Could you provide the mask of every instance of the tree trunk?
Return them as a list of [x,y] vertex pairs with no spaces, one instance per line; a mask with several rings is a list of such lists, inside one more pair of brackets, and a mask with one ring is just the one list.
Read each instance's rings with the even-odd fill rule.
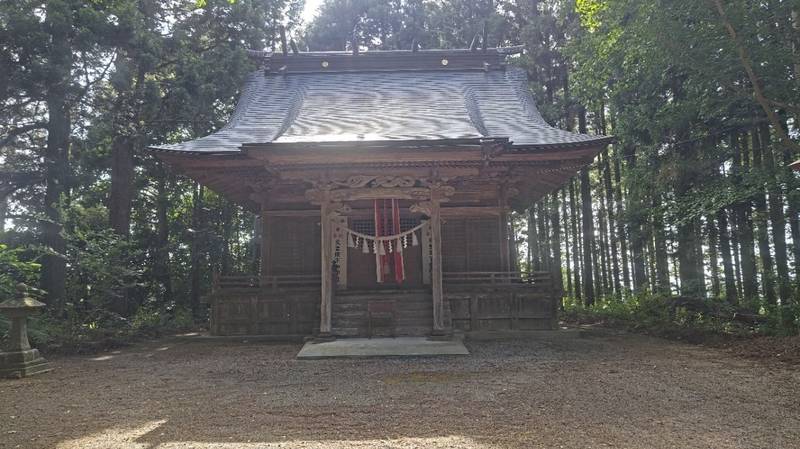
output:
[[163,303],[171,302],[173,298],[170,269],[169,248],[169,230],[168,211],[169,203],[167,195],[167,174],[160,170],[158,177],[157,187],[156,210],[157,242],[155,251],[156,253],[156,263],[157,269],[156,273],[163,288]]
[[69,151],[71,128],[70,109],[67,103],[67,88],[71,85],[72,51],[69,37],[71,32],[73,12],[70,5],[65,2],[51,2],[46,5],[45,20],[45,27],[49,30],[51,46],[48,58],[48,83],[46,95],[46,103],[48,114],[47,139],[44,157],[45,175],[45,199],[44,211],[46,219],[42,226],[42,242],[52,252],[42,257],[41,288],[47,292],[47,301],[50,305],[50,310],[60,313],[66,301],[66,244],[62,234],[61,199],[67,192],[67,184],[70,176]]
[[[736,226],[740,249],[742,287],[743,291],[742,302],[752,311],[757,311],[759,304],[757,274],[754,250],[754,243],[753,228],[751,220],[752,208],[750,200],[743,200],[735,205]],[[733,167],[734,185],[741,185],[741,173],[749,169],[749,156],[747,148],[742,143],[738,135],[734,133],[731,139],[734,157]]]
[[111,228],[118,234],[122,236],[128,236],[130,231],[131,213],[131,207],[133,199],[133,179],[134,175],[133,140],[130,136],[117,136],[112,143],[111,186],[109,204],[109,216]]
[[[795,272],[794,277],[797,290],[795,296],[796,298],[800,299],[800,204],[800,200],[796,200],[789,199],[788,214],[790,218],[790,231],[793,243],[793,255]],[[789,194],[799,196],[797,190]]]
[[[629,225],[628,232],[631,247],[632,257],[632,275],[634,292],[638,293],[646,290],[647,279],[645,269],[646,262],[644,253],[646,240],[644,235],[643,220],[645,209],[641,198],[643,194],[640,187],[632,187],[628,197],[629,204],[627,208],[629,212],[627,217]],[[631,167],[636,168],[636,152],[634,147],[627,147],[625,150],[625,155]]]
[[615,191],[614,194],[616,206],[617,232],[620,245],[620,250],[622,274],[622,283],[623,287],[621,291],[623,297],[629,293],[630,285],[630,278],[628,254],[628,237],[625,227],[625,222],[623,218],[624,210],[624,199],[622,194],[621,167],[620,157],[617,146],[614,146],[614,187]]
[[576,203],[576,195],[575,188],[576,178],[573,177],[570,181],[569,187],[570,205],[570,223],[572,234],[572,248],[574,285],[575,299],[578,304],[582,301],[581,264],[581,254],[579,245],[581,237],[579,234],[578,217],[578,211]]
[[[610,259],[607,234],[607,211],[602,184],[598,190],[599,196],[600,209],[598,212],[598,217],[599,236],[598,243],[600,258],[600,269],[601,281],[599,284],[601,288],[601,297],[607,296],[611,292]],[[599,178],[602,181],[602,164],[597,166]]]
[[[792,248],[792,253],[794,261],[794,279],[796,287],[795,296],[796,300],[800,302],[800,179],[788,170],[784,170],[785,176],[783,180],[786,185],[786,199],[789,221],[790,234],[793,243]],[[784,147],[783,152],[783,163],[787,166],[796,160],[800,155],[794,153],[788,148]],[[798,20],[798,13],[796,9],[793,13],[793,24],[796,31],[800,29],[800,20]],[[785,119],[782,124],[784,129],[788,129]],[[796,33],[798,41],[800,39],[800,33]]]
[[[551,271],[560,283],[560,289],[563,293],[564,288],[561,252],[561,244],[559,212],[559,208],[557,192],[553,192],[550,204],[550,226],[552,230],[551,248],[553,259],[552,258]],[[559,306],[563,309],[563,301],[559,301]]]
[[[677,230],[679,273],[681,288],[681,295],[699,298],[705,297],[705,286],[703,274],[702,258],[698,253],[697,249],[701,241],[699,221],[697,218],[687,218],[677,223]],[[675,186],[675,194],[679,199],[688,196],[696,182],[697,173],[696,168],[699,164],[697,153],[697,146],[693,144],[681,145],[679,150],[682,158],[682,163]]]
[[566,188],[560,189],[561,199],[562,219],[564,234],[564,247],[565,251],[564,264],[567,287],[567,291],[570,298],[574,298],[573,282],[571,264],[572,259],[570,252],[570,229],[568,228],[570,221],[567,214],[567,209]]
[[712,217],[709,215],[706,219],[706,229],[708,238],[709,258],[709,263],[711,278],[711,283],[712,295],[714,299],[719,298],[721,293],[721,289],[719,273],[719,256],[718,252],[719,244],[718,230]]
[[[581,209],[583,240],[583,271],[584,301],[585,305],[590,306],[594,305],[595,301],[595,290],[594,281],[595,277],[593,271],[595,267],[594,260],[594,229],[592,205],[590,179],[589,175],[590,167],[585,167],[580,173]],[[583,133],[587,133],[586,114],[586,109],[582,105],[579,112],[579,132]]]
[[583,270],[584,300],[585,305],[590,306],[595,303],[594,275],[593,270],[595,266],[593,258],[594,241],[593,216],[590,190],[589,167],[582,169],[580,177],[581,181],[582,222],[583,240]]
[[653,232],[655,265],[655,291],[667,294],[671,293],[668,256],[663,213],[661,209],[661,194],[654,191],[652,200],[653,214]]
[[739,240],[739,236],[738,227],[736,223],[737,219],[737,212],[735,206],[730,215],[728,222],[731,229],[730,239],[731,243],[731,247],[735,264],[735,275],[736,297],[739,304],[743,304],[743,291],[744,291],[742,275],[741,248],[741,244]]
[[[507,233],[508,237],[507,241],[508,249],[508,253],[510,258],[509,263],[509,270],[515,272],[520,272],[519,259],[519,255],[516,238],[516,230],[514,220],[511,214],[507,214],[508,219],[507,222]],[[239,241],[238,237],[235,241]]]
[[648,265],[647,263],[648,271],[648,278],[651,291],[656,292],[658,287],[658,282],[656,265],[657,263],[656,250],[654,234],[654,227],[652,223],[649,227],[649,233],[647,241],[648,243],[647,247]]
[[[131,209],[134,196],[134,173],[135,165],[134,160],[135,146],[138,140],[135,131],[129,131],[139,123],[141,95],[146,75],[145,66],[140,63],[134,83],[133,92],[128,95],[120,94],[118,101],[121,118],[117,119],[116,129],[121,130],[119,135],[115,136],[112,144],[111,165],[111,187],[109,205],[109,215],[111,228],[119,235],[128,236],[130,231]],[[132,110],[133,114],[126,114],[127,110]],[[130,104],[126,104],[126,97]]]
[[725,286],[725,296],[727,301],[731,304],[737,304],[738,301],[737,286],[731,254],[730,236],[728,226],[728,221],[726,209],[722,208],[717,211],[716,217],[719,234],[719,246],[722,258]]
[[200,266],[201,254],[200,246],[202,233],[200,228],[204,227],[202,217],[204,188],[197,183],[194,188],[193,199],[192,225],[194,232],[192,238],[190,260],[191,258],[190,277],[190,306],[193,316],[197,317],[199,313],[200,301],[201,277],[201,268]]
[[[604,148],[600,156],[598,171],[600,181],[599,190],[602,212],[601,217],[601,241],[605,258],[604,269],[605,275],[604,284],[607,295],[611,296],[619,294],[619,271],[617,262],[616,251],[615,233],[613,227],[613,201],[608,148]],[[605,116],[605,105],[601,102],[598,114],[598,124],[599,134],[607,135],[607,126]]]
[[535,211],[535,204],[529,207],[528,212],[528,237],[529,269],[531,272],[540,270],[540,266],[538,256],[539,249],[538,235]]
[[680,277],[679,268],[678,251],[675,250],[676,242],[671,245],[672,249],[671,254],[673,272],[672,274],[672,278],[676,286],[678,292],[680,292],[682,287]]
[[[753,222],[755,226],[755,234],[759,250],[759,258],[761,262],[762,274],[761,278],[765,300],[767,304],[773,305],[777,304],[773,258],[772,258],[767,221],[768,211],[766,195],[763,189],[764,185],[762,182],[760,191],[754,195],[752,200],[756,211],[753,215]],[[762,155],[763,149],[758,134],[754,131],[752,135],[753,168],[760,173],[763,169]],[[743,137],[747,140],[747,134]]]
[[786,222],[784,211],[783,193],[776,177],[775,159],[770,137],[770,127],[766,124],[762,124],[759,134],[760,139],[764,166],[768,179],[767,187],[769,196],[769,217],[772,227],[772,239],[774,247],[778,286],[778,295],[783,306],[792,302],[792,288],[788,265],[788,252],[786,240]]
[[619,261],[617,230],[618,226],[616,220],[615,207],[610,164],[609,159],[610,155],[607,149],[603,155],[603,179],[604,183],[607,208],[608,225],[611,266],[611,276],[613,283],[613,288],[617,298],[622,296]]
[[229,275],[233,273],[233,265],[231,247],[233,240],[233,223],[235,211],[235,205],[224,199],[222,201],[221,217],[222,239],[222,247],[220,265],[220,274]]
[[[794,178],[788,180],[787,199],[790,234],[792,239],[792,252],[794,263],[794,275],[795,291],[794,296],[797,301],[800,301],[800,186]],[[789,174],[790,177],[794,175]]]
[[8,200],[6,196],[0,196],[0,238],[1,240],[5,232],[5,223],[8,211]]
[[540,265],[540,270],[546,271],[550,271],[551,264],[550,245],[550,235],[547,223],[547,217],[546,196],[537,205],[537,233],[539,239]]

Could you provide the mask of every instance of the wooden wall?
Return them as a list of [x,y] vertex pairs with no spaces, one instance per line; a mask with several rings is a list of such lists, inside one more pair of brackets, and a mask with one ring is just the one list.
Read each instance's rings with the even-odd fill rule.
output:
[[533,286],[522,285],[493,288],[474,286],[459,288],[445,288],[445,298],[450,306],[453,329],[467,332],[521,330],[553,330],[558,328],[557,307],[558,298],[552,290],[538,289]]
[[[216,335],[262,335],[291,338],[314,335],[319,325],[319,290],[305,289],[270,290],[253,288],[218,292],[211,296],[211,334]],[[557,329],[557,293],[543,286],[521,285],[491,286],[445,286],[445,300],[449,307],[449,319],[454,329],[466,332],[520,330],[542,330]],[[360,312],[367,300],[388,299],[408,302],[400,305],[397,335],[426,335],[431,328],[432,313],[430,304],[402,297],[408,293],[398,292],[373,292],[363,297],[351,294],[334,297],[334,319],[339,335],[356,336],[366,336],[365,314],[352,312]],[[430,293],[419,292],[420,298],[430,302]],[[338,312],[346,311],[346,320]],[[357,325],[352,324],[353,319],[358,321]]]
[[262,271],[262,275],[302,275],[319,274],[321,261],[320,250],[320,230],[318,217],[268,217],[265,224],[265,234],[264,238],[266,245],[266,265]]
[[486,272],[490,271],[495,272],[503,271],[501,259],[501,242],[499,217],[480,217],[458,218],[453,217],[445,220],[442,231],[442,268],[444,272]]
[[319,289],[276,290],[253,288],[249,289],[233,289],[211,294],[211,334],[216,335],[266,335],[286,337],[313,335],[319,326],[319,315],[320,293]]
[[[443,272],[496,272],[505,271],[502,261],[503,242],[500,229],[500,218],[496,216],[483,216],[479,217],[452,217],[445,220],[442,231]],[[296,275],[320,273],[320,230],[318,217],[269,217],[264,224],[266,249],[264,254],[266,262],[262,275]],[[350,265],[362,259],[369,267],[348,267],[353,287],[377,288],[374,281],[374,259],[357,254],[358,249],[352,249],[353,257],[350,261]],[[407,256],[407,285],[416,288],[422,285],[421,278],[421,256],[419,248],[410,247]],[[362,276],[367,282],[359,282]]]

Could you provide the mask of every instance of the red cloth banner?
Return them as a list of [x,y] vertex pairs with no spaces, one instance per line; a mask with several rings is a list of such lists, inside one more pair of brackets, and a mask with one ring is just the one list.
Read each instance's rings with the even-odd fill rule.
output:
[[[399,285],[405,280],[404,263],[402,248],[402,241],[399,239],[394,242],[394,268],[395,280]],[[392,209],[393,231],[393,235],[399,235],[401,231],[400,214],[399,208],[396,199],[391,199]]]
[[[404,262],[402,251],[402,239],[392,242],[375,240],[374,249],[376,265],[376,276],[377,282],[382,283],[389,280],[394,265],[394,281],[400,285],[405,279]],[[396,199],[390,200],[379,200],[374,200],[374,209],[375,237],[381,237],[395,235],[399,235],[401,231],[399,206]],[[387,211],[387,204],[391,209]],[[394,254],[390,257],[390,250]]]

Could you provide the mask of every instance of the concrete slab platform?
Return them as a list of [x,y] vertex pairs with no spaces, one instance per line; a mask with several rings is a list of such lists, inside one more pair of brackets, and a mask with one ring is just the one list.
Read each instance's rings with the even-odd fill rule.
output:
[[310,341],[306,343],[297,355],[297,359],[348,358],[385,357],[410,356],[435,356],[470,355],[468,351],[460,339],[446,340],[430,340],[424,337],[399,337],[395,338],[345,338],[327,342],[316,342]]

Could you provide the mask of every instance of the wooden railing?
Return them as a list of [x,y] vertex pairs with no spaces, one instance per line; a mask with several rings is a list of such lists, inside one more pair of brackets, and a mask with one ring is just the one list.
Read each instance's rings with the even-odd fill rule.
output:
[[523,273],[523,278],[525,282],[529,284],[540,285],[545,285],[549,287],[557,287],[561,284],[559,282],[555,282],[556,279],[560,279],[557,273],[546,271],[535,271],[531,272]]
[[443,283],[468,284],[498,284],[519,283],[523,282],[522,274],[518,272],[443,272]]
[[240,289],[257,288],[255,289],[269,288],[275,290],[287,288],[318,288],[321,282],[319,273],[315,275],[287,275],[273,276],[239,275],[235,276],[229,275],[215,275],[213,280],[212,291],[217,292],[221,290]]
[[447,284],[487,284],[491,285],[504,284],[530,284],[551,287],[553,282],[553,273],[545,271],[540,271],[527,273],[521,272],[490,272],[443,272],[443,282]]
[[[310,275],[291,275],[269,276],[247,275],[214,275],[212,287],[212,292],[234,289],[261,289],[268,288],[274,290],[292,288],[319,288],[321,276],[317,274]],[[447,284],[468,284],[472,285],[483,284],[493,285],[514,284],[550,285],[553,280],[553,274],[545,271],[528,273],[514,272],[443,272],[443,282]]]

